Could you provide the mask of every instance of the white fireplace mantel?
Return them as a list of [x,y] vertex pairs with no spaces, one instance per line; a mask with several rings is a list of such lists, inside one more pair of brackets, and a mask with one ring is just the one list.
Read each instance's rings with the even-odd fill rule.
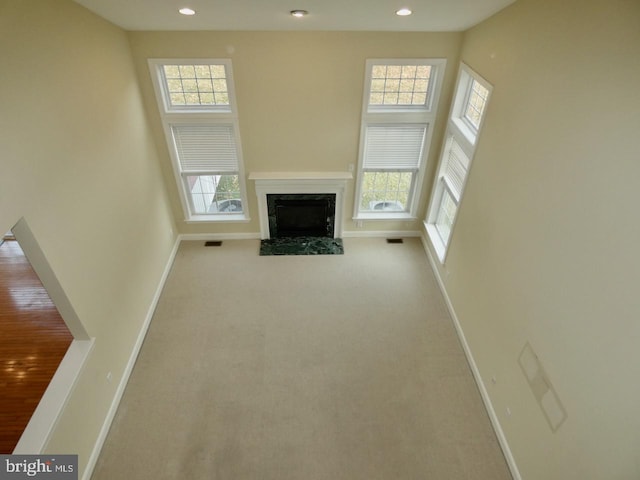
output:
[[248,178],[255,181],[255,187],[258,203],[261,235],[262,239],[270,239],[267,203],[267,194],[336,194],[336,206],[334,232],[334,237],[339,238],[342,234],[342,225],[344,197],[347,181],[352,180],[352,174],[348,172],[251,172]]

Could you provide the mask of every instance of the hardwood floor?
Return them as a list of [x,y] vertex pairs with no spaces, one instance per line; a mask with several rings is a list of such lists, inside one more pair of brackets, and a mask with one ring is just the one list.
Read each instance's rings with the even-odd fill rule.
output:
[[73,338],[63,320],[22,251],[18,243],[13,239],[0,244],[0,450],[0,454],[8,454],[12,452],[71,342]]

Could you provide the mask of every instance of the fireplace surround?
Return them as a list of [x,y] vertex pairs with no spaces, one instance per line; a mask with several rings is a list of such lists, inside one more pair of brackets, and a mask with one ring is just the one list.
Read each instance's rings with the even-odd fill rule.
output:
[[[301,235],[308,236],[322,236],[340,239],[342,232],[343,203],[347,181],[352,179],[352,174],[348,172],[252,172],[249,176],[249,180],[254,180],[258,204],[260,222],[261,238],[267,239],[285,236],[281,227],[272,231],[271,225],[275,223],[275,216],[279,208],[285,216],[285,230],[293,236]],[[320,226],[320,221],[325,214],[324,226]],[[272,207],[270,213],[269,198],[271,198]],[[317,235],[309,235],[314,229]]]

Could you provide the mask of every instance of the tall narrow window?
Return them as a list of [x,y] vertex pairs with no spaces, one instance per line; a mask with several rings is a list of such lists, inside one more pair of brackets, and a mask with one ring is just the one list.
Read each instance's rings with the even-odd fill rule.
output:
[[409,60],[368,60],[366,66],[358,173],[354,219],[405,219],[414,218],[418,200],[416,193],[421,189],[440,87],[440,79],[445,66],[446,60],[413,59]]
[[492,88],[488,83],[463,63],[459,75],[448,125],[432,196],[425,224],[428,235],[441,262],[445,259],[473,157]]
[[187,221],[246,221],[246,197],[239,133],[230,60],[203,60],[199,61],[165,60],[150,60],[149,62],[170,152]]

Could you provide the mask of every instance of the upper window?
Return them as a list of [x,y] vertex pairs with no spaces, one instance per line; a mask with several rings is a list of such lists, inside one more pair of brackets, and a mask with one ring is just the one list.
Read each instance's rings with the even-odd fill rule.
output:
[[483,122],[492,87],[483,79],[463,63],[459,75],[440,160],[425,225],[432,244],[441,262],[445,259],[466,183],[481,127]]
[[427,105],[431,71],[431,65],[406,65],[383,64],[372,66],[369,99],[369,106],[423,106]]
[[465,103],[463,117],[470,125],[470,126],[477,134],[489,94],[489,90],[485,87],[476,79],[472,79],[470,85],[468,97]]
[[367,60],[364,93],[358,175],[354,219],[373,219],[414,218],[418,199],[415,193],[420,191],[428,152],[441,78],[446,60],[409,59],[405,60]]
[[195,61],[173,60],[150,60],[150,66],[158,98],[167,140],[187,221],[221,221],[248,220],[246,213],[246,198],[239,132],[233,88],[230,60],[209,60]]
[[186,65],[177,64],[173,65],[162,65],[162,72],[168,100],[171,107],[194,106],[229,106],[229,92],[225,65]]

